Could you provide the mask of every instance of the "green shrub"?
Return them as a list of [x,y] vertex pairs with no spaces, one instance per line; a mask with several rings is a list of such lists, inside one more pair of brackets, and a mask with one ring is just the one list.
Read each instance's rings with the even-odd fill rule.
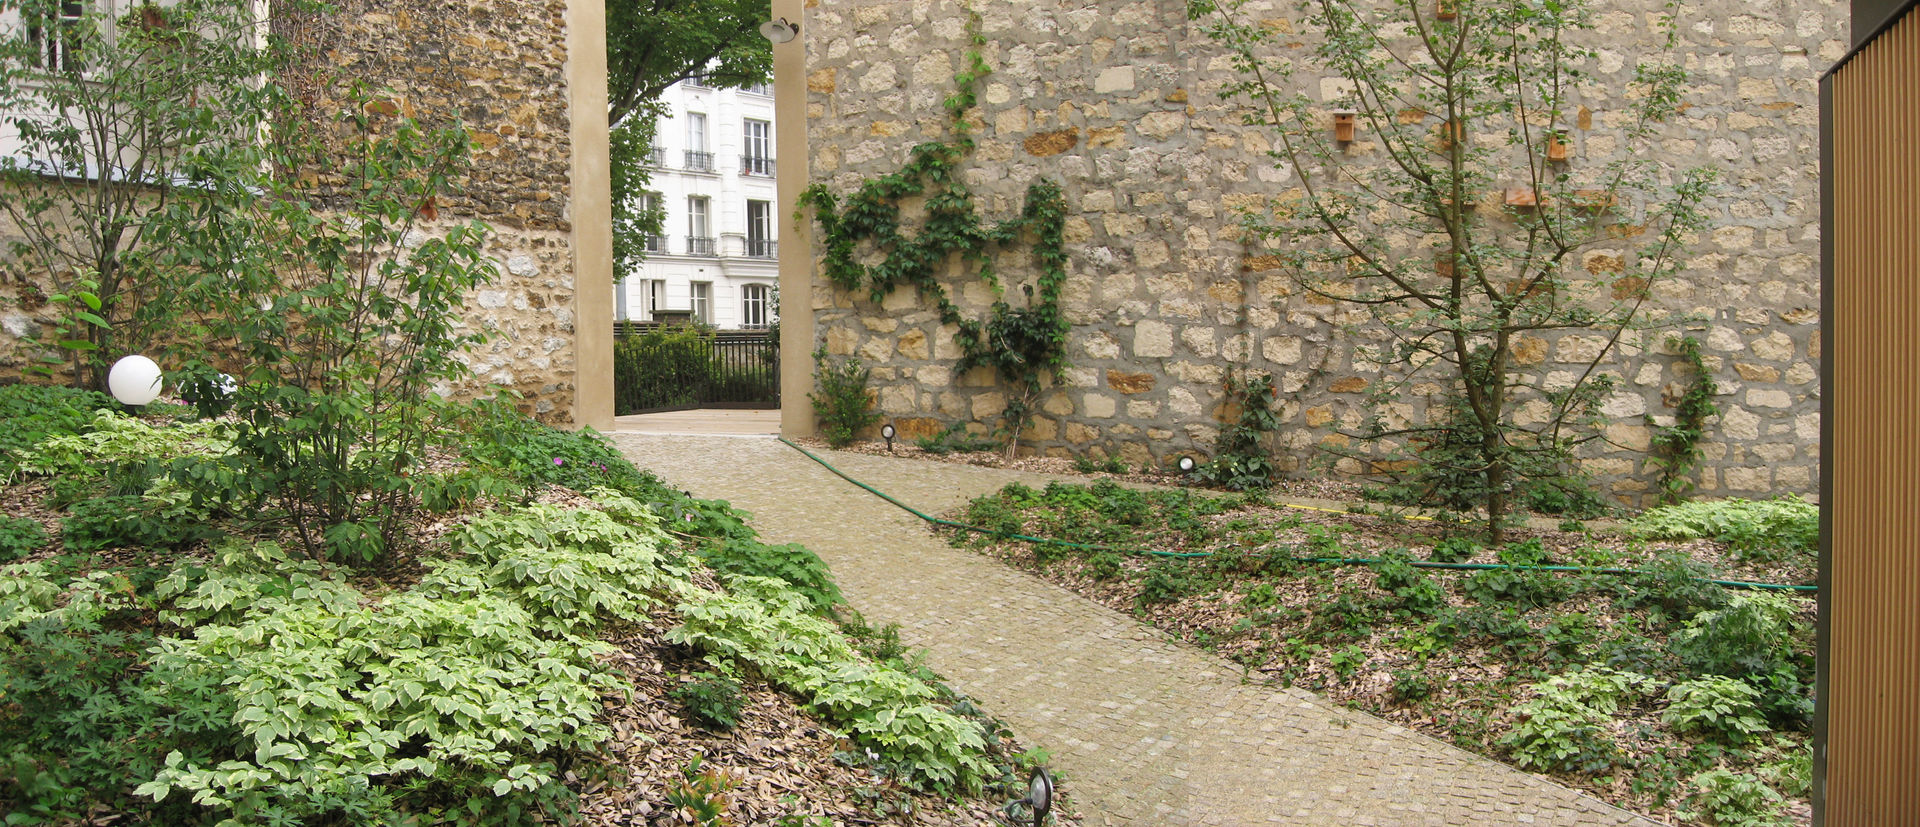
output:
[[155,427],[135,418],[103,410],[96,413],[86,432],[50,435],[21,457],[18,468],[21,472],[53,476],[103,476],[108,470],[135,464],[193,456],[220,456],[232,451],[229,426],[219,422],[182,423],[164,427]]
[[1736,744],[1744,743],[1769,729],[1757,706],[1762,694],[1744,681],[1718,676],[1710,676],[1671,686],[1666,695],[1668,707],[1662,715],[1662,722],[1678,732],[1702,734]]
[[46,544],[48,537],[42,525],[37,521],[23,517],[0,516],[0,563],[9,562],[32,552]]
[[1434,545],[1428,559],[1434,562],[1453,563],[1465,562],[1479,552],[1480,545],[1472,539],[1464,536],[1455,536],[1442,539]]
[[1108,581],[1120,578],[1126,571],[1123,559],[1119,554],[1108,552],[1097,552],[1087,558],[1087,566],[1088,572],[1095,580]]
[[1272,485],[1277,468],[1268,455],[1264,443],[1265,435],[1280,428],[1279,415],[1271,409],[1276,390],[1271,376],[1261,375],[1243,379],[1228,378],[1227,393],[1240,407],[1238,418],[1221,429],[1213,457],[1193,472],[1194,479],[1203,484],[1238,491],[1267,488]]
[[967,524],[1001,534],[1010,534],[1021,533],[1024,527],[1024,522],[1018,511],[1007,502],[1005,493],[977,498],[970,502],[963,519]]
[[1570,596],[1572,589],[1568,583],[1550,572],[1506,569],[1491,569],[1478,572],[1464,580],[1460,587],[1464,595],[1483,604],[1507,603],[1526,608],[1540,608],[1552,605]]
[[164,505],[136,496],[115,495],[88,499],[74,504],[62,522],[62,537],[65,547],[73,551],[91,551],[119,547],[141,547],[159,549],[179,548],[207,539],[216,534],[204,521],[204,514],[192,514],[190,506],[182,502]]
[[1819,507],[1794,495],[1774,500],[1754,501],[1736,498],[1716,501],[1693,501],[1655,508],[1627,523],[1627,528],[1646,536],[1664,539],[1712,538],[1725,542],[1738,558],[1748,561],[1769,562],[1793,559],[1809,561],[1817,554],[1819,538]]
[[1658,555],[1640,568],[1638,573],[1617,582],[1620,606],[1629,609],[1652,607],[1669,616],[1683,620],[1705,610],[1723,606],[1728,602],[1727,590],[1709,581],[1718,577],[1719,573],[1710,565],[1696,561],[1681,551],[1668,551]]
[[27,384],[0,385],[0,446],[0,482],[11,476],[18,461],[50,436],[81,434],[91,429],[97,410],[117,408],[117,403],[105,394],[66,387],[55,387]]
[[1534,770],[1597,773],[1610,768],[1620,753],[1606,726],[1624,702],[1636,700],[1654,688],[1654,680],[1644,675],[1603,669],[1589,669],[1555,677],[1530,687],[1536,697],[1515,707],[1519,722],[1498,742],[1509,750],[1519,766]]
[[0,691],[10,707],[0,718],[0,800],[9,803],[9,823],[78,823],[105,809],[142,824],[204,824],[185,799],[160,804],[132,794],[134,785],[159,773],[165,755],[173,751],[205,760],[222,755],[237,741],[231,696],[217,680],[147,668],[144,652],[156,642],[152,631],[132,623],[148,594],[127,577],[102,571],[63,585],[41,564],[0,567]]
[[797,543],[770,546],[751,540],[730,538],[701,546],[697,555],[711,568],[726,575],[766,577],[782,581],[809,601],[812,611],[819,613],[827,612],[842,601],[842,597],[826,564],[813,552]]
[[[197,624],[189,638],[161,638],[152,650],[156,672],[209,681],[231,697],[238,734],[224,762],[176,754],[138,792],[161,802],[180,792],[207,809],[252,818],[308,818],[339,809],[342,794],[370,807],[395,794],[462,800],[495,819],[525,820],[530,809],[552,812],[566,803],[551,752],[591,749],[608,735],[599,719],[602,695],[620,692],[621,684],[595,658],[607,645],[541,620],[573,616],[582,595],[617,587],[576,582],[593,572],[573,562],[588,551],[556,542],[542,560],[515,530],[503,530],[500,553],[469,535],[469,552],[494,557],[503,580],[525,575],[524,588],[470,592],[472,563],[463,577],[436,570],[413,588],[374,599],[312,563],[290,559],[275,545],[227,545],[200,577],[178,572],[163,585],[160,596],[175,598],[175,621]],[[564,541],[581,533],[564,527],[555,533]]]
[[667,788],[664,796],[677,820],[683,819],[697,827],[724,827],[733,823],[726,818],[729,800],[726,794],[738,785],[738,780],[724,771],[703,769],[703,759],[695,754],[681,771],[682,778]]
[[1729,606],[1699,613],[1673,638],[1672,648],[1689,668],[1703,674],[1743,677],[1795,671],[1805,659],[1802,649],[1808,633],[1807,624],[1800,616],[1800,605],[1792,598],[1777,593],[1743,592],[1733,596]]
[[1529,567],[1546,565],[1551,562],[1549,554],[1539,539],[1530,538],[1524,541],[1510,544],[1500,549],[1496,554],[1498,561],[1507,565]]
[[1136,606],[1143,608],[1150,605],[1175,602],[1187,596],[1203,592],[1211,587],[1211,582],[1191,564],[1187,560],[1163,558],[1151,564],[1138,582],[1139,591],[1135,600]]
[[830,361],[824,348],[815,352],[816,372],[816,390],[809,395],[824,438],[833,447],[843,447],[852,443],[861,431],[879,422],[881,415],[872,409],[873,400],[868,387],[871,372],[855,358],[849,358],[836,364]]
[[1397,605],[1418,615],[1430,615],[1447,605],[1445,590],[1425,572],[1412,565],[1411,558],[1404,550],[1392,550],[1382,555],[1382,559],[1373,565],[1379,587],[1395,596]]
[[1698,774],[1690,782],[1694,790],[1677,813],[1681,818],[1710,824],[1716,827],[1786,827],[1794,823],[1781,812],[1785,802],[1781,795],[1753,776],[1721,769],[1715,769]]
[[739,680],[723,673],[704,671],[689,676],[691,680],[683,682],[669,692],[669,697],[678,702],[691,719],[703,726],[720,730],[729,730],[738,724],[738,717],[747,699]]
[[984,754],[986,745],[978,725],[932,703],[939,693],[919,678],[897,666],[867,662],[829,621],[807,613],[806,601],[777,581],[743,576],[730,584],[731,594],[718,595],[687,588],[677,609],[684,623],[667,634],[671,642],[702,647],[711,662],[751,663],[764,677],[807,698],[812,707],[845,726],[855,743],[874,751],[909,785],[928,791],[978,790],[993,771]]
[[963,453],[997,451],[1003,446],[992,438],[974,436],[968,431],[966,422],[957,422],[950,425],[937,434],[915,440],[915,444],[928,453],[942,456],[956,452]]

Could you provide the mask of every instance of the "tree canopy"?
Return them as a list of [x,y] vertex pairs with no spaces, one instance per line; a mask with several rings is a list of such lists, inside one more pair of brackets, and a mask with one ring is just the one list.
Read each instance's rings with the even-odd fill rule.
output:
[[656,100],[673,83],[704,72],[714,86],[744,86],[765,82],[771,75],[771,46],[758,32],[759,25],[770,18],[769,0],[610,0],[606,3],[609,83],[609,123],[616,126],[648,102]]

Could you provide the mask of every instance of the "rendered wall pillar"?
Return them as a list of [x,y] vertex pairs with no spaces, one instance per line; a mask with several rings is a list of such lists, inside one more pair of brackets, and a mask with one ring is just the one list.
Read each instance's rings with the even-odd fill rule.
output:
[[806,18],[802,0],[772,0],[772,18],[784,18],[800,25],[799,37],[773,47],[776,145],[781,171],[778,181],[778,206],[775,220],[780,221],[779,268],[780,273],[781,433],[787,437],[808,436],[817,431],[808,395],[813,389],[813,360],[815,330],[813,284],[813,244],[811,220],[793,221],[800,192],[807,186],[809,173],[806,56],[812,22]]
[[567,74],[571,133],[571,197],[568,202],[574,269],[574,337],[575,361],[573,425],[606,430],[612,428],[614,415],[613,370],[613,261],[611,224],[610,157],[607,117],[607,88],[605,14],[603,0],[569,0],[566,15]]

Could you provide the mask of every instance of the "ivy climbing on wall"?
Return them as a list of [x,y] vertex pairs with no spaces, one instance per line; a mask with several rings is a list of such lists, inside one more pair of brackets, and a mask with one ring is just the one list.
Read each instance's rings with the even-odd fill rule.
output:
[[[1045,178],[1029,186],[1020,215],[990,224],[980,218],[976,198],[960,174],[975,145],[966,115],[977,103],[977,82],[991,71],[983,57],[984,38],[977,13],[971,13],[968,28],[970,43],[953,93],[943,102],[950,121],[950,138],[914,146],[900,171],[865,181],[844,200],[819,183],[805,189],[799,205],[813,209],[824,248],[823,272],[834,285],[867,295],[876,305],[897,288],[911,287],[932,304],[943,323],[955,327],[954,340],[962,352],[954,371],[988,367],[1011,391],[1002,424],[1009,458],[1016,451],[1020,434],[1032,423],[1042,389],[1066,366],[1065,349],[1068,324],[1060,308],[1060,293],[1067,275],[1063,238],[1065,205],[1059,184]],[[951,267],[990,286],[996,298],[984,319],[968,318],[951,298],[942,274]],[[998,255],[1030,243],[1033,280],[1021,286],[1018,306],[1008,300],[1008,289],[993,266]],[[915,231],[903,224],[902,202],[922,198],[924,215]],[[879,251],[885,258],[871,266],[859,263],[862,250]]]

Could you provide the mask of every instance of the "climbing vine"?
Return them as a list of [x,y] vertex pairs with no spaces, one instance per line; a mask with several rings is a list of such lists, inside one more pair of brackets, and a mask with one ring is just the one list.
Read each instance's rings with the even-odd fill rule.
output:
[[[991,225],[979,217],[976,198],[959,173],[975,147],[966,113],[977,104],[977,82],[991,71],[983,56],[984,41],[977,12],[969,17],[970,46],[954,79],[957,90],[943,102],[953,130],[950,139],[917,145],[900,171],[865,181],[844,201],[819,183],[805,189],[799,205],[813,209],[824,249],[823,273],[839,288],[865,292],[876,304],[897,288],[911,287],[932,303],[942,323],[952,325],[961,356],[954,366],[957,373],[985,366],[1012,389],[1003,419],[1009,457],[1017,448],[1019,436],[1031,423],[1047,377],[1064,369],[1067,322],[1058,303],[1067,272],[1063,240],[1065,206],[1059,184],[1045,178],[1029,186],[1020,215]],[[997,297],[984,320],[968,318],[951,298],[940,275],[954,261],[989,285]],[[1022,286],[1022,306],[1013,306],[994,267],[995,254],[1016,248],[1023,240],[1032,243],[1033,283]],[[922,198],[924,217],[915,233],[902,227],[902,202]],[[863,248],[884,253],[884,260],[869,266],[858,260]]]
[[1658,492],[1661,504],[1673,504],[1682,501],[1695,485],[1691,475],[1703,455],[1699,445],[1704,435],[1705,420],[1721,413],[1711,399],[1720,390],[1702,359],[1699,341],[1691,336],[1669,339],[1669,344],[1677,350],[1680,362],[1692,369],[1694,378],[1675,405],[1677,424],[1654,431],[1651,440],[1653,450],[1649,462],[1659,470]]

